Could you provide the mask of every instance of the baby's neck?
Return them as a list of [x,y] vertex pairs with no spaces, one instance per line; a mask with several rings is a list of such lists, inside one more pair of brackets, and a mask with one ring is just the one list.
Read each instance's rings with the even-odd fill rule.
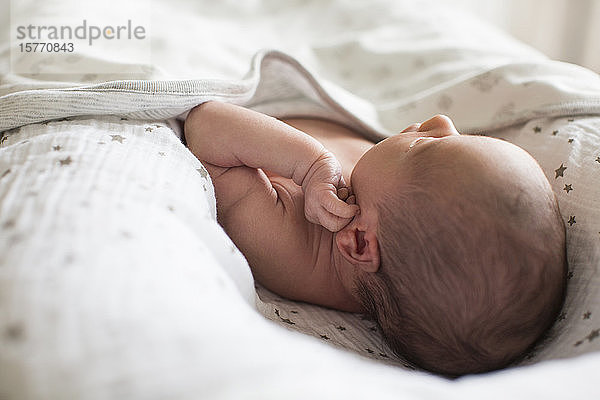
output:
[[353,289],[354,285],[352,275],[355,267],[351,264],[342,256],[337,247],[335,241],[335,234],[320,226],[314,225],[313,255],[314,265],[314,273],[318,274],[325,284],[320,286],[326,287],[329,293],[324,293],[328,300],[327,306],[343,311],[356,312],[363,312],[363,308],[353,294]]

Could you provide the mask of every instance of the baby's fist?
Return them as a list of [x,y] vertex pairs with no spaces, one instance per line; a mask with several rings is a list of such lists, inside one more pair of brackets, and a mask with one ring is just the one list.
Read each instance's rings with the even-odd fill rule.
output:
[[313,164],[310,168],[303,181],[302,186],[305,196],[305,216],[309,222],[315,223],[321,225],[330,231],[334,232],[338,231],[348,224],[353,217],[358,213],[359,209],[357,205],[342,201],[349,198],[350,192],[345,183],[341,171],[341,166],[333,154],[325,151]]

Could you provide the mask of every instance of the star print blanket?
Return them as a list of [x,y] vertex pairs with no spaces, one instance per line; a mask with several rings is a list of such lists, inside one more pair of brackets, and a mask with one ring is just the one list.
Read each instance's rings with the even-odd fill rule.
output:
[[[152,10],[153,60],[136,74],[88,74],[66,73],[59,75],[15,75],[8,68],[8,31],[0,31],[0,325],[0,398],[246,398],[249,394],[261,398],[397,398],[399,394],[417,398],[530,398],[541,392],[546,398],[600,396],[594,380],[600,360],[600,285],[597,268],[600,264],[600,184],[600,78],[584,68],[551,60],[469,16],[431,1],[357,2],[319,1],[273,2],[265,0],[245,3],[179,0],[176,6],[158,1],[144,3]],[[538,160],[557,194],[568,233],[569,287],[564,310],[549,335],[516,366],[507,371],[450,382],[420,371],[393,356],[382,341],[376,326],[362,317],[287,301],[254,285],[246,261],[216,223],[214,191],[204,168],[181,143],[179,123],[191,107],[210,99],[234,102],[277,117],[318,116],[344,123],[376,141],[439,112],[451,116],[462,133],[489,134],[522,146]],[[90,49],[70,58],[70,63],[95,63],[129,68]],[[53,2],[22,2],[24,11],[53,13],[69,12]],[[105,14],[120,9],[106,6]]]

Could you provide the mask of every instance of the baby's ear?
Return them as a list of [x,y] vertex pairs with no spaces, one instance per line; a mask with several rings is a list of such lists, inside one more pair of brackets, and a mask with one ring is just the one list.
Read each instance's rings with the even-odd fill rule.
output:
[[335,239],[337,248],[345,259],[352,264],[369,273],[373,273],[378,271],[380,264],[380,259],[379,248],[376,235],[375,230],[371,229],[362,229],[356,223],[351,223],[338,232]]

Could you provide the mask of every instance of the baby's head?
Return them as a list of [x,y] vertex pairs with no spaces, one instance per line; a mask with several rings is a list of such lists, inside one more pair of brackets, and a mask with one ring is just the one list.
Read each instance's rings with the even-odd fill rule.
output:
[[554,194],[541,168],[527,152],[505,141],[483,136],[459,135],[448,117],[437,116],[420,125],[413,125],[402,133],[379,143],[363,156],[353,171],[351,184],[362,212],[339,234],[338,248],[354,234],[354,254],[344,255],[354,258],[358,267],[354,279],[357,297],[362,305],[379,323],[386,339],[396,353],[429,370],[449,375],[483,372],[503,367],[520,357],[552,324],[563,302],[566,272],[565,229]]

